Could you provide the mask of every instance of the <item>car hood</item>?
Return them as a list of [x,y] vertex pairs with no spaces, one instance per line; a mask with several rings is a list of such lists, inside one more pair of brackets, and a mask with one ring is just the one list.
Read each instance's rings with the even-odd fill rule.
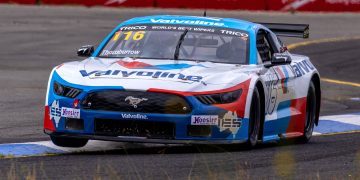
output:
[[243,65],[239,65],[220,63],[187,61],[146,59],[132,59],[128,58],[122,59],[98,58],[90,58],[83,61],[66,63],[60,66],[56,69],[56,73],[60,75],[61,78],[70,83],[87,86],[121,86],[129,89],[147,89],[151,88],[168,89],[190,91],[194,91],[198,89],[207,89],[212,90],[230,87],[249,79],[252,73],[256,70],[256,66]]

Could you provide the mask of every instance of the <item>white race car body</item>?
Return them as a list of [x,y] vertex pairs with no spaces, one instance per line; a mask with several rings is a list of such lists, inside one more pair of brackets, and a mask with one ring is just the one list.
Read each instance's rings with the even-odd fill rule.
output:
[[[275,35],[266,27],[250,23],[251,27],[245,29],[249,31],[249,59],[247,64],[240,64],[189,60],[183,59],[147,59],[126,57],[122,58],[104,58],[98,56],[103,47],[99,47],[93,56],[81,61],[65,63],[54,68],[50,77],[45,107],[45,132],[53,136],[62,137],[78,137],[92,139],[139,142],[178,143],[223,143],[244,142],[248,141],[251,128],[251,106],[254,90],[259,92],[261,116],[261,127],[258,140],[269,141],[277,140],[283,137],[294,137],[303,136],[306,124],[308,94],[311,82],[316,88],[316,122],[319,114],[320,94],[319,73],[307,57],[283,52],[292,62],[277,64],[262,63],[258,54],[255,41],[251,40],[261,28]],[[159,24],[162,20],[171,23],[172,16],[161,16],[160,20],[153,17],[134,19],[121,25],[117,29],[127,25],[150,23]],[[208,24],[206,28],[234,22],[234,20],[215,20],[218,24]],[[219,103],[227,95],[235,97],[229,101]],[[65,93],[61,95],[56,93],[59,85],[63,88]],[[181,17],[175,16],[179,19],[203,19],[200,17]],[[184,26],[190,26],[184,21]],[[112,37],[116,31],[108,36]],[[230,23],[227,28],[232,28]]]

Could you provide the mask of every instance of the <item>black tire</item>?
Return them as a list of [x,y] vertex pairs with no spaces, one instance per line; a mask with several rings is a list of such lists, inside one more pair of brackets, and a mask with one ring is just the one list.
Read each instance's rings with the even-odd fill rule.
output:
[[311,80],[311,83],[310,83],[307,96],[306,113],[305,125],[304,132],[303,136],[299,137],[298,140],[299,143],[308,143],[311,138],[313,133],[316,116],[316,109],[317,105],[316,98],[316,91],[314,83]]
[[255,87],[252,98],[251,102],[249,122],[249,131],[247,145],[248,148],[252,148],[256,146],[258,143],[260,131],[261,123],[261,106],[260,95],[258,89]]
[[88,141],[88,139],[73,138],[65,137],[50,136],[51,139],[54,144],[58,146],[65,147],[75,147],[77,148],[82,147],[86,145]]

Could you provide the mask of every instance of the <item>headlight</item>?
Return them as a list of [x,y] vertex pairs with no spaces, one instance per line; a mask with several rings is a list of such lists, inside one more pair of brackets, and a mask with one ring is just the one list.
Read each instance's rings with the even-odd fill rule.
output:
[[57,94],[57,95],[71,98],[75,98],[77,96],[82,92],[82,90],[70,87],[65,86],[58,83],[59,82],[54,82],[53,86],[55,94]]
[[197,99],[204,104],[223,104],[235,102],[241,95],[242,93],[242,89],[234,91],[223,93],[218,94],[200,95],[196,96]]

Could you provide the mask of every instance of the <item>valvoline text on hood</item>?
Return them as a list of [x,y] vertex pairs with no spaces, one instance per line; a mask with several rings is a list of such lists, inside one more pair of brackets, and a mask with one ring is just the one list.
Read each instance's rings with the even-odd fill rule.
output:
[[186,75],[179,73],[172,73],[164,71],[136,71],[120,70],[116,70],[94,71],[88,72],[85,70],[80,70],[81,75],[84,77],[90,76],[101,77],[120,77],[124,78],[139,77],[150,77],[154,78],[173,79],[181,79],[179,80],[198,82],[202,80],[203,78],[202,76]]

